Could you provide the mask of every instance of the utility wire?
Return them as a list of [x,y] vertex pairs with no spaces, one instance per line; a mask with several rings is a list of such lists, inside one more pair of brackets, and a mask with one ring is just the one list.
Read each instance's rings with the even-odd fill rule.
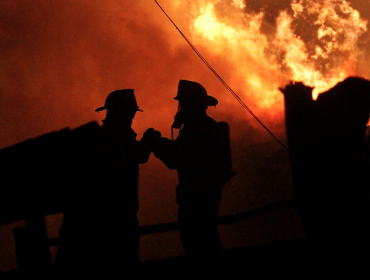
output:
[[184,39],[198,56],[207,66],[226,88],[237,100],[248,113],[267,131],[285,150],[289,151],[289,150],[281,140],[277,138],[273,132],[255,115],[252,111],[242,100],[231,88],[221,77],[216,71],[201,54],[196,48],[188,39],[177,26],[156,0],[154,0],[159,7],[179,32]]

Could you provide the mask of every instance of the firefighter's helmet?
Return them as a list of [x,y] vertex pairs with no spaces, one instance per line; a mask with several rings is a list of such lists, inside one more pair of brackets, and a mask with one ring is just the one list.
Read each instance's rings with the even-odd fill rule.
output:
[[218,100],[217,99],[213,97],[208,95],[207,92],[204,87],[200,84],[196,82],[185,80],[180,80],[178,87],[178,90],[177,95],[174,99],[196,104],[200,104],[208,106],[214,106],[218,104]]
[[142,111],[138,106],[136,100],[133,89],[123,89],[119,90],[116,90],[112,92],[108,95],[106,99],[104,107],[100,107],[95,110],[97,112],[108,109],[129,110]]

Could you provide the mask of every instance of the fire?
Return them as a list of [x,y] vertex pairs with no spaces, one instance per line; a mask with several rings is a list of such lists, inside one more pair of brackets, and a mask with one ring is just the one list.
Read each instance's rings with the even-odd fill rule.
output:
[[309,86],[314,87],[313,98],[316,99],[320,92],[324,92],[350,75],[358,74],[354,72],[356,63],[362,52],[358,46],[360,38],[367,30],[367,21],[363,20],[359,12],[351,7],[349,1],[329,0],[291,0],[291,9],[279,11],[273,33],[261,32],[263,21],[266,16],[264,9],[258,12],[247,12],[247,2],[242,0],[225,1],[215,0],[187,1],[176,1],[176,8],[180,9],[187,4],[189,21],[190,38],[195,45],[207,50],[207,55],[222,56],[234,67],[233,77],[228,82],[232,88],[236,87],[245,91],[237,92],[243,99],[247,100],[251,109],[265,114],[268,110],[271,119],[282,118],[282,96],[278,89],[286,84],[289,80],[300,81]]

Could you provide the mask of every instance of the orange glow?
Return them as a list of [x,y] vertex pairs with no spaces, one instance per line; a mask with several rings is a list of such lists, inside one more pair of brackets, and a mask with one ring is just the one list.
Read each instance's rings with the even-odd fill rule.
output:
[[[289,80],[301,81],[307,85],[314,87],[313,98],[317,99],[318,94],[327,90],[350,75],[358,75],[354,66],[362,53],[358,45],[359,39],[367,30],[367,21],[363,19],[358,11],[351,7],[350,3],[346,1],[328,0],[321,1],[315,0],[291,0],[291,12],[284,10],[280,11],[276,19],[276,28],[273,34],[268,34],[261,31],[263,19],[266,15],[263,10],[259,12],[246,12],[247,1],[235,0],[228,4],[222,4],[217,0],[201,0],[187,4],[191,39],[194,44],[205,49],[212,55],[222,56],[234,67],[232,76],[229,85],[243,90],[238,93],[243,99],[247,99],[252,110],[269,115],[274,122],[281,121],[283,114],[282,98],[278,88],[285,85]],[[296,29],[304,30],[305,25],[310,28],[314,28],[312,35],[299,33]],[[184,8],[183,1],[177,1],[176,8],[180,10]]]
[[[149,126],[159,130],[164,137],[171,138],[171,126],[179,104],[174,100],[179,79],[187,79],[201,83],[210,95],[220,100],[216,108],[209,108],[207,113],[217,121],[227,121],[230,126],[233,160],[233,168],[241,173],[225,190],[222,214],[241,212],[266,204],[266,193],[272,196],[269,201],[279,201],[284,197],[293,197],[287,173],[276,178],[275,165],[288,164],[288,158],[272,165],[266,163],[270,158],[270,148],[251,153],[255,144],[274,140],[242,108],[193,52],[155,3],[147,0],[125,1],[110,0],[100,1],[31,0],[0,1],[0,112],[1,126],[0,149],[47,133],[68,127],[73,129],[93,120],[100,122],[106,114],[93,111],[103,105],[107,95],[115,89],[134,88],[138,104],[144,112],[136,114],[133,125],[138,141]],[[263,0],[157,0],[160,4],[211,65],[264,123],[283,141],[285,135],[283,94],[277,90],[293,80],[299,80],[316,87],[315,96],[351,74],[370,79],[370,34],[366,20],[370,20],[370,2],[363,0],[293,0],[289,1]],[[177,183],[177,171],[170,170],[152,155],[148,163],[140,167],[140,202],[139,219],[142,226],[176,221],[175,187]],[[282,234],[273,235],[276,240],[271,240],[268,227],[250,233],[243,227],[243,238],[227,238],[232,248],[281,241]],[[180,243],[172,244],[177,237],[155,237],[166,241],[168,248],[156,239],[144,239],[146,243],[157,245],[152,252],[144,251],[143,260],[178,255]],[[0,236],[0,256],[6,256],[10,252],[6,246],[13,246],[13,230],[7,230],[8,237]],[[15,255],[0,258],[0,271],[17,270]],[[285,237],[297,238],[291,229]],[[261,181],[266,182],[266,188],[261,189]]]
[[[135,117],[134,128],[140,136],[149,127],[154,127],[170,138],[170,128],[178,105],[173,101],[180,78],[196,81],[204,85],[208,92],[220,101],[216,110],[210,107],[209,114],[219,120],[226,120],[234,127],[249,127],[254,131],[260,131],[257,123],[249,118],[236,101],[197,57],[153,1],[116,1],[112,0],[86,5],[87,1],[53,1],[53,6],[39,0],[28,3],[18,1],[1,1],[0,8],[0,100],[6,109],[1,114],[4,135],[0,140],[0,146],[5,147],[48,132],[66,127],[76,127],[93,119],[100,121],[105,115],[95,113],[94,109],[100,106],[109,92],[122,88],[134,88],[138,103],[145,112]],[[350,75],[361,76],[370,80],[369,52],[370,34],[367,21],[370,17],[369,1],[309,0],[275,1],[215,0],[159,0],[160,4],[211,65],[248,106],[268,127],[284,136],[284,114],[283,95],[278,89],[293,80],[315,87],[314,97]]]

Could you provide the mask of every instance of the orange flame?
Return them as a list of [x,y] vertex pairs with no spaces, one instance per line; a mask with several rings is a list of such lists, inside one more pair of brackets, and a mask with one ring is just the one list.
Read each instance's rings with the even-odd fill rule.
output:
[[353,68],[361,52],[358,46],[359,39],[367,30],[367,21],[362,19],[359,12],[351,7],[350,2],[335,0],[291,0],[291,11],[280,11],[276,19],[276,26],[273,34],[265,34],[261,29],[265,15],[263,10],[257,13],[253,12],[246,12],[246,2],[242,0],[233,0],[227,4],[218,0],[196,0],[182,5],[182,1],[176,1],[175,7],[180,8],[186,4],[189,11],[191,39],[195,45],[200,46],[211,54],[224,57],[235,68],[232,79],[228,81],[230,86],[245,89],[238,93],[241,97],[247,99],[252,110],[268,112],[272,118],[278,116],[281,121],[283,108],[281,94],[278,89],[290,80],[301,81],[307,85],[314,87],[313,98],[316,99],[320,92],[324,92],[350,75],[354,75]]

